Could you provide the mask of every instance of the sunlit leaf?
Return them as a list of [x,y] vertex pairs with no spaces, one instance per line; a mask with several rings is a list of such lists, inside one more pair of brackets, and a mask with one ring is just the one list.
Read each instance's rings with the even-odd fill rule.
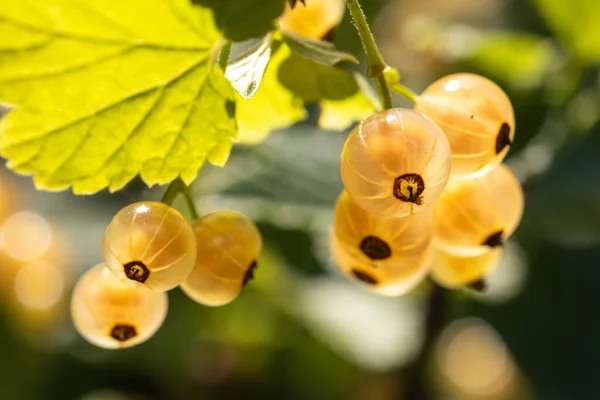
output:
[[318,126],[333,130],[342,130],[374,112],[377,107],[374,99],[368,93],[368,85],[356,74],[337,67],[327,66],[317,63],[292,52],[287,44],[282,43],[272,57],[259,90],[254,97],[249,100],[238,102],[238,122],[240,129],[239,140],[243,143],[255,143],[264,140],[270,132],[288,127],[305,118],[304,103],[321,103],[322,111]]
[[139,173],[148,185],[167,183],[180,175],[187,183],[192,181],[205,160],[223,165],[236,134],[234,90],[214,62],[212,52],[220,37],[209,10],[191,7],[186,0],[147,0],[142,8],[135,0],[81,2],[77,0],[22,0],[4,4],[0,10],[0,101],[17,106],[0,123],[0,149],[10,168],[22,174],[33,174],[37,188],[62,191],[72,185],[75,193],[93,193],[108,186],[113,191],[121,188]]
[[307,103],[320,102],[322,110],[318,125],[326,129],[341,130],[348,128],[353,122],[359,121],[375,112],[377,107],[375,99],[367,93],[369,88],[359,75],[339,68],[321,65],[293,53],[282,65],[280,69],[279,78],[283,85]]
[[330,100],[326,99],[320,102],[321,112],[318,121],[319,127],[328,130],[340,131],[348,128],[355,122],[361,121],[374,113],[379,107],[379,102],[372,92],[373,88],[369,86],[365,79],[360,74],[354,74],[355,79],[360,89],[353,95],[345,99],[339,100]]
[[288,127],[306,117],[303,101],[282,85],[277,77],[281,63],[289,57],[291,53],[287,46],[281,45],[273,54],[267,68],[258,92],[251,99],[245,100],[238,95],[237,116],[239,128],[239,142],[244,143],[255,143],[260,142],[266,138],[270,132]]

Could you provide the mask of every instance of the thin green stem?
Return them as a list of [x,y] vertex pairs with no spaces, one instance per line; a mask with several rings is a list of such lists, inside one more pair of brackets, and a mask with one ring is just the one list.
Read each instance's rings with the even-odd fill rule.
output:
[[383,110],[393,108],[391,94],[386,81],[384,75],[379,75],[376,81],[380,99]]
[[358,0],[346,0],[346,4],[354,22],[367,56],[368,68],[367,75],[372,78],[376,78],[381,74],[387,66],[377,47],[374,37],[366,20],[366,17],[362,9]]
[[367,57],[367,75],[376,80],[378,90],[382,108],[387,109],[392,108],[391,96],[388,84],[383,74],[384,70],[388,67],[380,53],[363,11],[358,0],[346,0],[347,7],[352,17],[362,43]]
[[181,178],[177,178],[177,179],[171,182],[161,199],[161,202],[168,205],[172,205],[175,199],[179,193],[181,184],[184,183],[179,179]]
[[174,201],[179,194],[183,194],[187,204],[192,219],[198,219],[198,213],[196,209],[195,204],[191,195],[189,186],[186,185],[181,179],[182,178],[178,178],[170,183],[161,200],[165,204],[172,205]]
[[199,217],[189,186],[185,186],[183,189],[182,194],[183,194],[185,199],[188,206],[189,211],[192,218],[194,220],[198,219]]
[[405,86],[400,84],[395,84],[397,85],[392,86],[392,90],[399,94],[408,100],[413,104],[416,104],[419,96],[413,91],[409,88]]
[[231,54],[232,46],[232,41],[227,39],[221,48],[221,49],[219,53],[218,60],[218,64],[220,68],[224,71],[226,70],[229,60]]

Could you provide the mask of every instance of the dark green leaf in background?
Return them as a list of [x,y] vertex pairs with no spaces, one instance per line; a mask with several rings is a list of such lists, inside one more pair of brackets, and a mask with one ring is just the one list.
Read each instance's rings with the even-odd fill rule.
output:
[[254,38],[259,38],[265,35],[269,31],[277,27],[276,20],[283,12],[285,8],[285,0],[193,0],[193,3],[212,9],[215,15],[215,19],[218,27],[225,36],[234,41],[239,42]]
[[284,42],[288,45],[293,52],[303,57],[323,65],[332,66],[344,61],[357,64],[358,60],[353,55],[337,50],[332,43],[319,40],[315,40],[303,37],[290,32],[283,31],[282,34]]
[[296,54],[292,54],[289,58],[282,63],[278,75],[280,82],[286,87],[307,102],[316,102],[323,99],[334,100],[340,100],[351,96],[359,90],[358,86],[352,73],[341,69],[322,65],[300,56]]

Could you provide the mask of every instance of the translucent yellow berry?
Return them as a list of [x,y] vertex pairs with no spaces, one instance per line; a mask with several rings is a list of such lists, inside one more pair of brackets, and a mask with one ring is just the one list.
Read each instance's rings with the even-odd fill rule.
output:
[[243,288],[253,276],[261,250],[262,242],[260,232],[251,220],[240,214],[228,211],[220,211],[211,213],[195,221],[193,225],[197,246],[197,254],[195,267],[191,273],[181,285],[182,290],[191,298],[199,303],[210,306],[219,306],[227,304],[237,298]]
[[347,192],[343,190],[336,203],[334,215],[333,233],[346,253],[359,262],[377,269],[390,268],[410,274],[413,267],[421,257],[422,253],[429,245],[433,237],[434,225],[434,215],[432,207],[422,212],[404,217],[394,218],[383,218],[367,211],[362,208],[351,198]]
[[488,79],[478,75],[463,73],[445,76],[429,86],[418,99],[415,109],[434,120],[446,134],[452,151],[452,176],[466,178],[482,175],[494,168],[503,160],[513,141],[515,126],[514,113],[510,100],[501,88]]
[[142,343],[151,337],[159,328],[165,319],[168,307],[168,298],[166,293],[154,292],[140,287],[130,282],[124,282],[115,277],[103,264],[99,264],[88,271],[81,277],[75,286],[71,300],[71,313],[74,324],[78,332],[91,343],[100,347],[111,349],[130,347]]
[[436,246],[449,253],[465,256],[472,256],[484,253],[491,248],[501,245],[514,231],[521,220],[524,204],[524,196],[520,183],[508,167],[502,164],[484,176],[470,180],[453,180],[435,204],[436,220],[435,242]]
[[472,285],[477,285],[481,282],[498,267],[502,259],[503,251],[503,247],[497,247],[479,255],[471,256],[458,256],[439,250],[435,250],[431,266],[431,277],[440,285],[450,289]]
[[427,117],[408,109],[392,109],[380,112],[362,121],[348,136],[341,155],[341,174],[346,190],[359,205],[370,212],[386,217],[400,217],[410,215],[429,207],[434,200],[441,194],[449,177],[451,162],[450,149],[446,138],[440,128]]
[[155,291],[166,291],[178,286],[188,275],[194,266],[196,254],[196,240],[191,226],[179,212],[165,204],[158,202],[140,202],[129,205],[118,212],[107,227],[103,240],[103,252],[104,260],[108,268],[124,281],[129,280]]
[[306,37],[314,39],[321,39],[341,22],[345,11],[345,4],[344,0],[308,0],[305,5],[298,1],[293,9],[287,3],[285,12],[280,18],[280,25],[282,29]]
[[386,296],[400,296],[408,292],[416,287],[423,281],[429,271],[429,267],[432,251],[432,246],[428,246],[422,250],[421,254],[416,254],[412,259],[412,264],[407,269],[407,266],[397,267],[387,264],[379,268],[374,263],[363,263],[363,260],[356,257],[347,252],[347,247],[341,243],[334,233],[332,233],[330,243],[331,253],[336,266],[342,274],[352,281],[360,284],[363,288],[375,293]]

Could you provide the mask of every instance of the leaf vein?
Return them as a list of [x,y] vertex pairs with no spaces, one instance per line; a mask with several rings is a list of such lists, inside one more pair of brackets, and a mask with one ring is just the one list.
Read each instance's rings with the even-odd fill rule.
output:
[[144,95],[158,88],[167,86],[172,83],[175,82],[184,76],[189,72],[201,65],[207,58],[202,58],[180,72],[163,84],[156,85],[145,89],[137,93],[130,93],[117,101],[101,107],[100,109],[96,110],[91,114],[87,114],[74,120],[45,132],[38,136],[28,138],[24,140],[7,144],[2,147],[7,149],[29,143],[41,139],[47,139],[49,136],[61,131],[87,119],[89,119],[99,114],[123,103]]
[[48,28],[42,28],[26,24],[9,17],[0,15],[0,21],[6,21],[6,23],[31,32],[46,34],[51,35],[57,38],[61,38],[76,39],[92,43],[112,45],[122,45],[124,44],[150,48],[159,50],[180,51],[208,51],[212,48],[196,45],[192,46],[178,45],[166,45],[147,42],[138,38],[135,38],[131,40],[102,38],[89,35],[61,32],[57,30]]

